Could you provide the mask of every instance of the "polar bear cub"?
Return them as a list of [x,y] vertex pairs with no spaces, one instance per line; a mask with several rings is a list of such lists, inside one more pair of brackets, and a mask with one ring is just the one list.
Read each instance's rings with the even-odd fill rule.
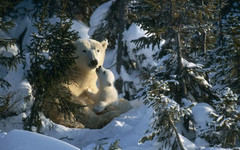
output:
[[96,103],[96,105],[94,107],[94,111],[98,113],[99,113],[104,110],[107,106],[112,105],[113,105],[117,106],[119,101],[118,100],[118,93],[115,87],[114,86],[114,81],[115,79],[113,73],[108,69],[103,68],[105,67],[100,66],[96,69],[96,73],[98,77],[99,91],[95,94],[88,90],[87,95],[89,98],[93,99]]

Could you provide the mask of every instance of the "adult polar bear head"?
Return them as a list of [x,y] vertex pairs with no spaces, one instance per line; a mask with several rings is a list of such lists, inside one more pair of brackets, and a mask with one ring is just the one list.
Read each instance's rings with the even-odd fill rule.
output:
[[108,43],[107,41],[98,42],[98,41],[91,39],[80,39],[76,41],[75,44],[77,48],[76,55],[78,57],[77,59],[77,63],[80,69],[81,69],[84,71],[91,70],[103,65],[103,64],[105,57],[105,51],[107,47]]

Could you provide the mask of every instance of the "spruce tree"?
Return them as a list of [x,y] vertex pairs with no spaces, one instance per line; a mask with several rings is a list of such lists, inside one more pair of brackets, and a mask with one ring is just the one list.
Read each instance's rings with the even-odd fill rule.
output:
[[[42,9],[40,13],[40,17],[36,21],[35,26],[38,30],[38,32],[33,34],[33,39],[29,49],[31,60],[31,64],[30,69],[28,73],[28,79],[33,88],[33,95],[35,99],[34,103],[31,109],[31,113],[25,122],[25,129],[31,130],[32,127],[36,127],[38,132],[40,131],[41,123],[40,114],[43,110],[43,108],[48,109],[55,107],[61,112],[68,114],[70,110],[69,100],[71,95],[67,88],[63,85],[68,83],[70,79],[69,78],[72,71],[72,67],[75,62],[76,57],[74,55],[76,48],[74,42],[79,38],[77,32],[71,30],[72,21],[66,16],[65,11],[67,5],[67,1],[63,0],[62,3],[62,9],[57,15],[59,21],[54,24],[50,23],[47,18],[48,14],[47,10],[48,8],[48,3],[44,3],[44,7]],[[45,110],[45,115],[48,116],[47,112],[52,110]]]
[[[206,40],[207,39],[203,40],[203,44],[199,43],[197,44],[194,39],[197,33],[204,33],[212,28],[213,28],[213,22],[209,22],[214,19],[213,14],[212,10],[216,7],[214,2],[186,1],[185,0],[179,1],[158,1],[156,2],[143,0],[136,4],[136,15],[140,14],[136,22],[145,30],[146,30],[149,37],[143,37],[134,41],[140,48],[147,47],[151,44],[153,46],[159,46],[161,39],[165,39],[166,40],[159,54],[157,54],[156,58],[159,59],[165,55],[166,51],[173,50],[174,54],[176,54],[176,61],[171,63],[177,65],[177,67],[174,74],[176,74],[179,82],[179,95],[175,99],[181,104],[181,98],[186,97],[191,90],[186,87],[188,81],[192,81],[190,79],[186,78],[189,71],[184,69],[183,58],[197,63],[192,55],[192,50],[197,49],[206,49]],[[195,42],[195,46],[191,44]],[[193,71],[193,68],[190,70]]]
[[[1,65],[10,69],[12,69],[12,67],[15,67],[16,69],[16,65],[18,62],[18,56],[12,56],[10,57],[4,56],[4,48],[6,52],[10,46],[14,44],[14,39],[4,38],[6,37],[0,37],[0,48],[3,49],[0,54],[0,63]],[[0,3],[0,32],[8,32],[8,29],[12,28],[14,25],[13,20],[9,21],[4,21],[4,17],[6,14],[8,10],[6,9],[10,9],[10,7],[11,3],[9,1],[5,1]],[[7,81],[2,78],[0,78],[0,84],[1,88],[6,88],[11,86]]]
[[[153,130],[151,136],[144,139],[152,139],[155,135],[158,140],[163,142],[170,148],[179,148],[184,149],[181,142],[178,137],[179,136],[175,124],[184,117],[184,125],[187,130],[189,129],[189,122],[193,123],[189,109],[193,105],[189,105],[189,102],[206,102],[212,105],[214,100],[220,100],[219,96],[211,89],[211,86],[208,82],[206,72],[203,65],[198,63],[201,53],[206,53],[208,48],[206,44],[206,39],[214,30],[214,24],[217,18],[215,18],[215,10],[218,1],[195,1],[183,0],[177,1],[173,0],[171,1],[165,0],[157,1],[139,0],[133,5],[133,9],[137,17],[136,23],[143,29],[146,31],[147,37],[142,37],[133,41],[140,48],[150,47],[151,46],[159,49],[153,57],[159,64],[155,67],[151,68],[146,82],[143,83],[143,87],[139,96],[141,97],[145,95],[145,103],[153,108],[156,112],[153,117],[155,118],[152,126]],[[163,38],[166,41],[160,50],[160,43]],[[197,44],[196,39],[201,39]],[[176,139],[172,142],[171,138]]]
[[231,86],[239,95],[240,91],[240,82],[239,84],[240,76],[240,43],[240,16],[235,16],[232,21],[237,24],[234,24],[231,29],[231,34],[232,42],[230,42],[229,49],[230,49],[234,50],[229,54],[233,55],[231,56],[232,60],[231,66],[232,68],[231,75],[231,79],[233,79],[231,83]]
[[235,15],[232,13],[230,13],[227,19],[229,25],[228,30],[227,32],[229,36],[227,40],[228,44],[225,51],[227,50],[229,52],[227,52],[229,57],[230,67],[230,72],[228,80],[226,77],[227,82],[228,82],[230,87],[238,94],[240,93],[240,82],[239,84],[240,76],[240,36],[240,16]]
[[[2,37],[0,37],[0,48],[3,49],[0,53],[0,64],[3,66],[9,68],[7,69],[12,69],[14,66],[16,69],[16,65],[19,61],[20,60],[18,56],[17,55],[15,56],[8,57],[4,55],[4,51],[8,51],[9,46],[13,45],[15,42],[15,40],[13,39]],[[5,1],[0,3],[0,32],[8,32],[8,30],[14,26],[13,20],[7,21],[4,20],[4,16],[7,15],[8,11],[12,6],[12,3],[9,1]],[[10,86],[10,85],[7,81],[2,78],[0,78],[0,87],[2,88],[6,88]]]
[[213,119],[213,121],[209,123],[208,127],[209,128],[203,131],[202,130],[201,136],[205,138],[211,145],[212,146],[220,146],[226,148],[231,148],[236,147],[238,142],[239,142],[240,130],[239,132],[240,124],[240,116],[238,100],[237,95],[233,93],[233,91],[229,88],[225,88],[219,91],[221,99],[221,101],[215,101],[214,105],[213,105],[216,111],[216,112],[211,113],[210,115]]
[[[216,90],[220,97],[220,101],[214,101],[213,106],[215,112],[211,114],[213,121],[208,125],[208,129],[202,132],[201,136],[205,138],[212,146],[216,146],[216,145],[227,148],[232,148],[237,146],[239,141],[239,121],[240,116],[239,111],[239,65],[239,37],[240,33],[239,22],[239,17],[235,11],[234,7],[230,4],[234,1],[229,1],[232,2],[224,7],[225,12],[222,12],[222,35],[220,36],[222,40],[216,49],[212,51],[208,54],[207,60],[211,66],[211,70],[214,72],[214,76],[212,77],[212,81],[216,86]],[[238,14],[240,11],[238,9]]]
[[[14,2],[10,1],[6,0],[8,1],[1,1],[0,4],[0,31],[2,36],[3,34],[3,37],[0,36],[0,64],[1,68],[6,68],[6,70],[11,70],[15,68],[16,69],[17,68],[17,64],[21,62],[22,58],[18,55],[20,54],[15,55],[11,54],[9,56],[8,50],[10,47],[11,46],[15,44],[15,40],[7,37],[5,36],[9,29],[13,27],[15,25],[14,24],[13,20],[6,21],[5,18],[13,7]],[[7,117],[9,114],[10,99],[12,98],[12,95],[10,94],[6,95],[0,95],[0,118],[5,117]],[[0,77],[0,88],[5,89],[10,88],[8,87],[13,86],[3,78],[5,77]]]
[[[69,18],[73,19],[80,20],[86,24],[89,24],[89,20],[92,14],[97,7],[103,3],[107,1],[108,0],[90,0],[92,1],[86,0],[74,0],[66,2],[68,3],[65,10],[68,15]],[[62,7],[61,2],[61,0],[44,0],[45,2],[49,2],[49,8],[48,13],[49,17],[53,17],[57,11],[58,12],[61,11]],[[39,7],[36,8],[41,9],[43,0],[33,0],[33,3]]]
[[218,44],[216,49],[208,53],[207,62],[210,62],[207,64],[212,66],[212,71],[216,73],[214,75],[212,79],[212,80],[214,84],[219,84],[226,85],[232,89],[235,93],[239,94],[240,90],[239,89],[240,86],[238,81],[239,79],[239,46],[240,24],[239,26],[240,17],[237,15],[240,11],[236,12],[234,10],[232,5],[229,4],[224,6],[227,8],[221,9],[226,11],[220,13],[222,13],[222,26],[221,33],[219,32],[221,38],[219,38],[218,43],[222,44]]

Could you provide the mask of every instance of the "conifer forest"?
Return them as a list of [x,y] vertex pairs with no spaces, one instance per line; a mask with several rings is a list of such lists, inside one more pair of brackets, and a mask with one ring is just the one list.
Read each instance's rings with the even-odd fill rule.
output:
[[[197,150],[240,149],[240,0],[235,0],[0,0],[0,150],[16,150],[41,149],[41,140],[54,149],[58,146],[66,149],[101,150],[105,149],[114,150]],[[66,125],[55,121],[47,113],[56,109],[68,120],[72,114],[84,115],[85,105],[72,103],[69,99],[73,97],[66,85],[72,82],[77,58],[75,55],[77,48],[74,42],[80,39],[93,39],[100,42],[106,39],[108,43],[103,66],[112,71],[115,77],[114,87],[118,90],[118,98],[128,100],[133,108],[110,119],[105,125],[95,129],[80,127],[81,117]],[[40,147],[32,145],[38,143]],[[85,122],[88,117],[83,117]]]

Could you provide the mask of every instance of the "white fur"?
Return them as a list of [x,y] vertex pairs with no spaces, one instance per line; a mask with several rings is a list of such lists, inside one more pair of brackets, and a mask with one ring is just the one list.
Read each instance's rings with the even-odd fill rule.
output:
[[[107,47],[107,41],[105,41],[99,42],[92,39],[80,39],[75,42],[77,49],[75,56],[77,57],[76,64],[74,65],[72,70],[76,72],[71,75],[71,80],[69,85],[65,85],[70,89],[72,95],[79,97],[80,101],[86,101],[81,95],[85,90],[90,89],[95,92],[98,90],[96,84],[97,80],[97,76],[95,70],[99,66],[103,65],[105,57],[105,51]],[[97,65],[92,65],[90,61],[97,61]]]
[[107,106],[112,105],[117,106],[118,104],[118,93],[115,87],[114,86],[114,76],[112,72],[108,69],[103,68],[105,67],[100,66],[100,67],[96,69],[96,72],[98,77],[99,89],[97,93],[95,94],[90,91],[89,90],[87,95],[96,101],[96,105],[94,107],[94,111],[98,113],[104,110]]

